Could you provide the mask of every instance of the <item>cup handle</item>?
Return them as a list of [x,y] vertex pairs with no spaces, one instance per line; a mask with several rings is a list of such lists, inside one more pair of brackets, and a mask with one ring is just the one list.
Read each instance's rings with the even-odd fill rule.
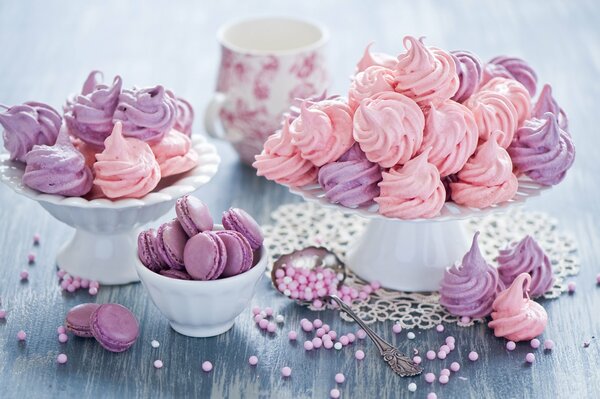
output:
[[224,103],[226,98],[225,94],[220,92],[216,92],[211,100],[207,106],[205,110],[204,119],[205,129],[209,136],[213,137],[218,139],[225,140],[225,132],[222,125],[220,121],[219,113]]

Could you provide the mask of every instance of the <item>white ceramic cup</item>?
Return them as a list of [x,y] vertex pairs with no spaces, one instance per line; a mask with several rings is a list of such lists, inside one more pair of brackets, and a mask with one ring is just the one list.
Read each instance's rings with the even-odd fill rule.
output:
[[217,35],[222,52],[215,95],[207,107],[205,114],[205,129],[211,136],[227,140],[233,144],[243,162],[252,164],[255,155],[261,152],[263,144],[267,137],[280,127],[282,114],[297,100],[323,93],[328,87],[330,78],[326,65],[324,48],[329,38],[327,30],[321,26],[304,20],[285,17],[256,17],[231,22],[220,28]]

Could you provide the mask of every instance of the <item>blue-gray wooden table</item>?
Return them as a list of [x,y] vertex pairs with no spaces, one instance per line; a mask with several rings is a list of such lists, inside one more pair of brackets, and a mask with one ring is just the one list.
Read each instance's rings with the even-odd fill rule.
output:
[[[575,294],[544,302],[550,318],[545,335],[557,343],[551,354],[539,352],[534,366],[524,366],[525,344],[510,354],[482,323],[468,329],[449,325],[445,331],[455,336],[458,348],[449,359],[461,362],[462,370],[446,386],[426,384],[422,377],[414,379],[419,389],[413,394],[406,389],[410,380],[392,376],[369,343],[357,344],[368,353],[364,362],[354,361],[353,350],[308,352],[288,342],[285,331],[296,328],[303,317],[319,317],[341,332],[355,329],[330,312],[311,313],[290,303],[275,293],[264,278],[252,305],[271,306],[286,317],[286,328],[270,339],[256,328],[247,310],[228,333],[209,339],[187,338],[172,331],[139,284],[101,288],[96,302],[119,302],[131,308],[141,322],[141,337],[132,349],[119,355],[105,351],[91,340],[71,338],[67,344],[57,342],[56,330],[70,306],[90,300],[88,293],[62,294],[56,281],[54,259],[61,244],[73,233],[71,229],[55,220],[38,205],[0,186],[0,298],[8,313],[7,321],[0,321],[0,398],[116,397],[281,398],[328,397],[336,373],[343,372],[348,379],[340,386],[343,398],[423,398],[432,390],[441,398],[524,398],[600,398],[600,289],[594,282],[600,270],[600,178],[598,121],[600,105],[600,7],[598,1],[257,1],[43,1],[5,1],[0,1],[0,103],[12,104],[34,99],[61,107],[67,94],[78,89],[90,69],[101,69],[110,77],[120,73],[128,85],[163,84],[192,101],[197,110],[196,133],[202,133],[201,113],[213,90],[219,55],[214,35],[219,25],[232,18],[260,14],[282,14],[314,18],[331,28],[330,65],[334,72],[333,91],[342,91],[365,45],[374,39],[377,49],[398,54],[404,35],[426,36],[428,44],[450,49],[471,49],[485,59],[503,53],[526,57],[538,72],[540,81],[553,83],[554,93],[568,113],[577,151],[576,163],[564,182],[526,207],[551,213],[577,238],[582,267]],[[256,177],[251,169],[241,165],[227,143],[216,143],[224,161],[215,179],[195,193],[217,214],[231,206],[244,207],[262,223],[269,223],[269,213],[281,204],[300,200],[275,184]],[[392,334],[390,322],[374,325],[375,329],[403,349],[439,347],[442,336],[434,330],[417,332],[414,342]],[[34,232],[42,234],[35,265],[26,265]],[[478,363],[470,363],[465,356],[472,347],[481,354]],[[200,370],[202,360],[211,360],[215,368],[209,375]],[[282,380],[279,370],[287,364],[294,370],[291,378]],[[15,333],[23,328],[29,336],[25,344],[18,344]],[[55,358],[62,351],[70,358],[66,365],[56,365]],[[247,366],[248,356],[255,354],[261,359],[257,368]],[[29,269],[29,283],[19,283],[19,271]],[[151,365],[159,357],[166,364],[159,371]],[[153,338],[162,343],[157,350],[149,345]]]

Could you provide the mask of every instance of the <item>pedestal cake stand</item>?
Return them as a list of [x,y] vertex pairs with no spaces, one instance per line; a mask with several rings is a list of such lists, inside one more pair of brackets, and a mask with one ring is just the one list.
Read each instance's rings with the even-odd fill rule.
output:
[[316,184],[299,188],[288,187],[291,192],[302,197],[308,201],[349,214],[357,215],[370,219],[364,231],[349,248],[345,261],[346,265],[358,276],[368,281],[379,281],[384,287],[396,290],[416,292],[437,291],[445,269],[463,257],[470,245],[471,237],[467,236],[463,226],[464,220],[497,212],[503,212],[514,206],[524,204],[529,198],[537,196],[551,187],[538,184],[526,178],[520,178],[518,192],[510,201],[487,208],[481,209],[460,206],[452,202],[446,202],[438,216],[430,219],[421,219],[405,220],[387,217],[377,213],[378,204],[359,208],[349,208],[329,202],[322,188]]

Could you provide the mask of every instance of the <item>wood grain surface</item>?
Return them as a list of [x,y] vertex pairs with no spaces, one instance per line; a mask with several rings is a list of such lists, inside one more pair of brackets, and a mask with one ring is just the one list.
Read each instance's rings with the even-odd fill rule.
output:
[[[308,17],[324,22],[331,30],[330,56],[334,91],[343,91],[366,43],[376,41],[375,49],[398,54],[404,35],[427,36],[427,43],[449,49],[470,49],[485,59],[503,53],[526,57],[538,72],[540,82],[552,82],[555,95],[567,112],[578,153],[575,165],[561,185],[527,205],[528,209],[543,210],[558,218],[561,227],[576,234],[582,265],[575,294],[544,302],[551,320],[543,337],[554,339],[557,348],[550,353],[537,352],[534,366],[524,366],[527,344],[509,353],[483,324],[468,329],[449,326],[443,335],[434,331],[416,331],[415,341],[391,334],[391,323],[380,323],[374,328],[405,351],[436,349],[447,334],[455,335],[458,349],[445,362],[460,361],[463,369],[446,386],[426,384],[422,377],[414,379],[419,388],[414,394],[407,391],[408,380],[391,374],[368,342],[356,344],[368,354],[363,362],[354,361],[353,350],[304,352],[300,344],[289,344],[286,335],[290,328],[298,329],[300,318],[317,316],[341,332],[354,330],[355,326],[341,321],[333,312],[314,313],[297,307],[273,292],[264,278],[252,305],[272,306],[286,317],[285,328],[270,338],[253,326],[248,309],[230,332],[212,339],[191,339],[173,332],[139,284],[101,288],[96,302],[118,302],[131,308],[141,322],[141,337],[131,350],[120,354],[108,353],[93,341],[71,337],[67,344],[58,343],[56,331],[70,306],[91,300],[87,293],[62,294],[57,284],[54,260],[60,246],[73,232],[34,203],[0,186],[0,298],[9,315],[0,323],[0,398],[116,397],[279,398],[328,398],[336,373],[343,372],[348,379],[340,387],[343,398],[423,398],[432,390],[442,398],[600,398],[600,288],[594,282],[600,270],[600,179],[598,118],[600,105],[600,9],[598,1],[277,1],[71,1],[0,1],[0,103],[12,104],[35,99],[60,107],[68,93],[78,90],[90,69],[102,69],[109,78],[119,72],[128,86],[161,83],[192,101],[197,110],[196,133],[202,133],[201,113],[213,90],[219,54],[214,34],[219,25],[232,18],[260,14],[281,14]],[[299,200],[284,189],[255,176],[252,170],[240,164],[228,144],[216,143],[224,161],[216,178],[196,193],[217,215],[232,205],[245,208],[264,224],[277,205]],[[291,379],[281,379],[279,370],[286,365],[294,369]],[[203,360],[211,360],[215,370],[207,374],[199,370]],[[62,351],[70,357],[67,365],[56,365],[55,358]],[[466,357],[471,349],[479,351],[480,361],[471,364]],[[21,328],[29,334],[26,343],[18,343],[15,335]],[[27,254],[34,249],[39,261],[28,267]],[[258,367],[248,367],[247,358],[253,354],[259,357]],[[33,233],[42,233],[41,246],[32,248]],[[29,269],[29,283],[19,282],[19,271]],[[156,359],[163,359],[165,367],[157,371],[151,364]],[[162,344],[157,350],[149,345],[153,338]],[[441,362],[425,368],[439,370]]]

